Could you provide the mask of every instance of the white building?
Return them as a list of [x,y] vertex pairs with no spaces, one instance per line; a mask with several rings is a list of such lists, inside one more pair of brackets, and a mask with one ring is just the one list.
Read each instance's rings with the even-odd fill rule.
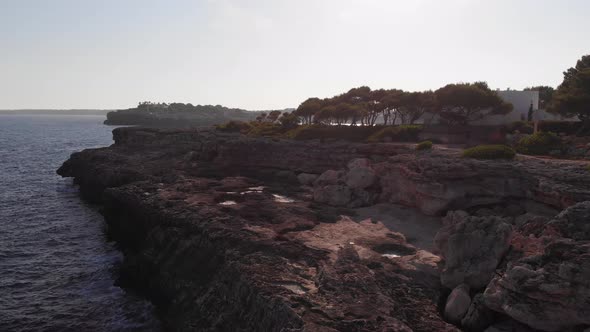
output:
[[[533,120],[546,121],[578,121],[578,117],[567,118],[547,112],[543,109],[539,109],[540,100],[538,91],[529,91],[507,90],[503,91],[497,90],[498,95],[505,101],[513,105],[513,110],[507,114],[503,115],[489,115],[480,120],[469,122],[473,125],[503,125],[512,123],[516,121],[527,121],[529,110],[532,104],[533,114]],[[439,115],[430,113],[426,113],[423,117],[417,120],[415,124],[431,124],[433,125],[441,123]],[[381,125],[384,119],[380,115],[376,122]],[[395,124],[401,124],[401,119],[398,117]]]
[[528,118],[528,112],[532,105],[534,120],[553,120],[564,121],[573,120],[549,113],[544,110],[539,110],[539,91],[527,91],[507,90],[505,91],[497,91],[498,95],[505,101],[513,104],[514,108],[511,112],[505,115],[492,115],[478,121],[474,121],[473,124],[480,125],[497,125],[508,124],[517,121],[526,121]]

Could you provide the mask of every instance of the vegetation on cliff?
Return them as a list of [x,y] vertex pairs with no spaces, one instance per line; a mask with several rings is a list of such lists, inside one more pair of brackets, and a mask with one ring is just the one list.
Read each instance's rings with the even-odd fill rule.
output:
[[433,143],[430,141],[425,141],[418,143],[416,147],[416,150],[431,150],[433,146]]
[[402,125],[398,126],[391,126],[385,127],[367,138],[367,142],[374,143],[380,142],[395,141],[408,142],[417,141],[419,133],[421,132],[423,127],[420,125]]
[[516,155],[515,151],[511,148],[505,145],[480,145],[464,150],[463,152],[463,156],[468,158],[488,160],[499,159],[513,159]]
[[530,155],[548,155],[551,151],[555,150],[559,150],[561,147],[561,141],[558,136],[551,132],[545,132],[541,131],[532,135],[524,137],[518,142],[517,147],[517,152]]
[[[248,111],[241,109],[229,108],[219,105],[196,105],[180,103],[162,103],[142,102],[135,108],[108,112],[105,124],[114,125],[170,126],[179,127],[208,126],[224,123],[228,121],[249,121],[254,120],[259,116],[266,113],[259,111]],[[278,112],[282,111],[271,111],[270,113]]]

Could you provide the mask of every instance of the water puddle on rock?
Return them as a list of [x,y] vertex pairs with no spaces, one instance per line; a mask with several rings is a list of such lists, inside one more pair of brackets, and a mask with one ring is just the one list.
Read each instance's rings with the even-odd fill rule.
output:
[[219,205],[228,206],[234,205],[238,204],[234,201],[230,200],[226,201],[225,201],[218,203]]
[[263,190],[267,187],[262,186],[259,186],[255,187],[250,187],[246,189],[249,189],[240,193],[242,195],[253,193],[259,193],[263,192]]
[[385,252],[387,253],[383,253],[382,256],[388,258],[398,258],[402,256],[400,253],[394,252]]
[[280,203],[293,203],[295,200],[285,196],[277,194],[272,194],[273,198],[274,201]]
[[294,282],[283,282],[279,283],[276,283],[276,285],[280,286],[287,289],[292,292],[299,295],[307,293],[307,289],[302,286],[301,284]]

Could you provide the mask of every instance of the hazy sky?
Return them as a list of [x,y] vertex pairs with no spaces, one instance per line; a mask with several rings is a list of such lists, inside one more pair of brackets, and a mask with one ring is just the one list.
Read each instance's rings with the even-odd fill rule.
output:
[[143,100],[203,104],[219,104],[250,109],[264,109],[294,107],[309,96],[328,97],[356,86],[367,85],[373,88],[400,88],[408,90],[435,89],[447,83],[463,81],[485,80],[494,88],[519,88],[541,84],[555,86],[561,82],[563,70],[574,65],[577,59],[590,52],[590,0],[243,0],[0,0],[0,109],[15,108],[128,108]]

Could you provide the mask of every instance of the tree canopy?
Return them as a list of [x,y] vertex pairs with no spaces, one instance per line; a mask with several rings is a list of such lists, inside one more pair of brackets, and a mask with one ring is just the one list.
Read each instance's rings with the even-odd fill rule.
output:
[[575,67],[570,68],[564,72],[564,79],[555,92],[551,103],[549,107],[549,111],[568,117],[578,116],[580,120],[587,123],[590,122],[590,55],[584,55],[577,63]]
[[437,106],[441,119],[453,125],[466,125],[473,121],[478,120],[490,115],[497,114],[506,114],[513,110],[513,105],[502,100],[496,92],[491,90],[485,82],[476,82],[474,83],[468,83],[450,84],[437,90],[435,94],[437,102]]
[[427,112],[436,112],[435,94],[431,91],[419,92],[407,92],[396,89],[385,90],[387,89],[372,90],[368,87],[362,86],[330,98],[321,99],[311,98],[303,102],[293,114],[299,117],[301,123],[305,124],[318,123],[339,125],[343,124],[375,126],[380,118],[383,124],[395,124],[399,121],[403,124],[412,124],[419,119]]
[[313,120],[314,115],[320,111],[322,107],[322,104],[319,98],[309,98],[300,105],[294,112],[295,115],[301,118],[303,124],[311,124]]
[[549,105],[553,97],[555,90],[553,87],[547,86],[534,86],[532,87],[528,87],[523,90],[526,91],[538,91],[539,93],[539,109],[546,109]]

